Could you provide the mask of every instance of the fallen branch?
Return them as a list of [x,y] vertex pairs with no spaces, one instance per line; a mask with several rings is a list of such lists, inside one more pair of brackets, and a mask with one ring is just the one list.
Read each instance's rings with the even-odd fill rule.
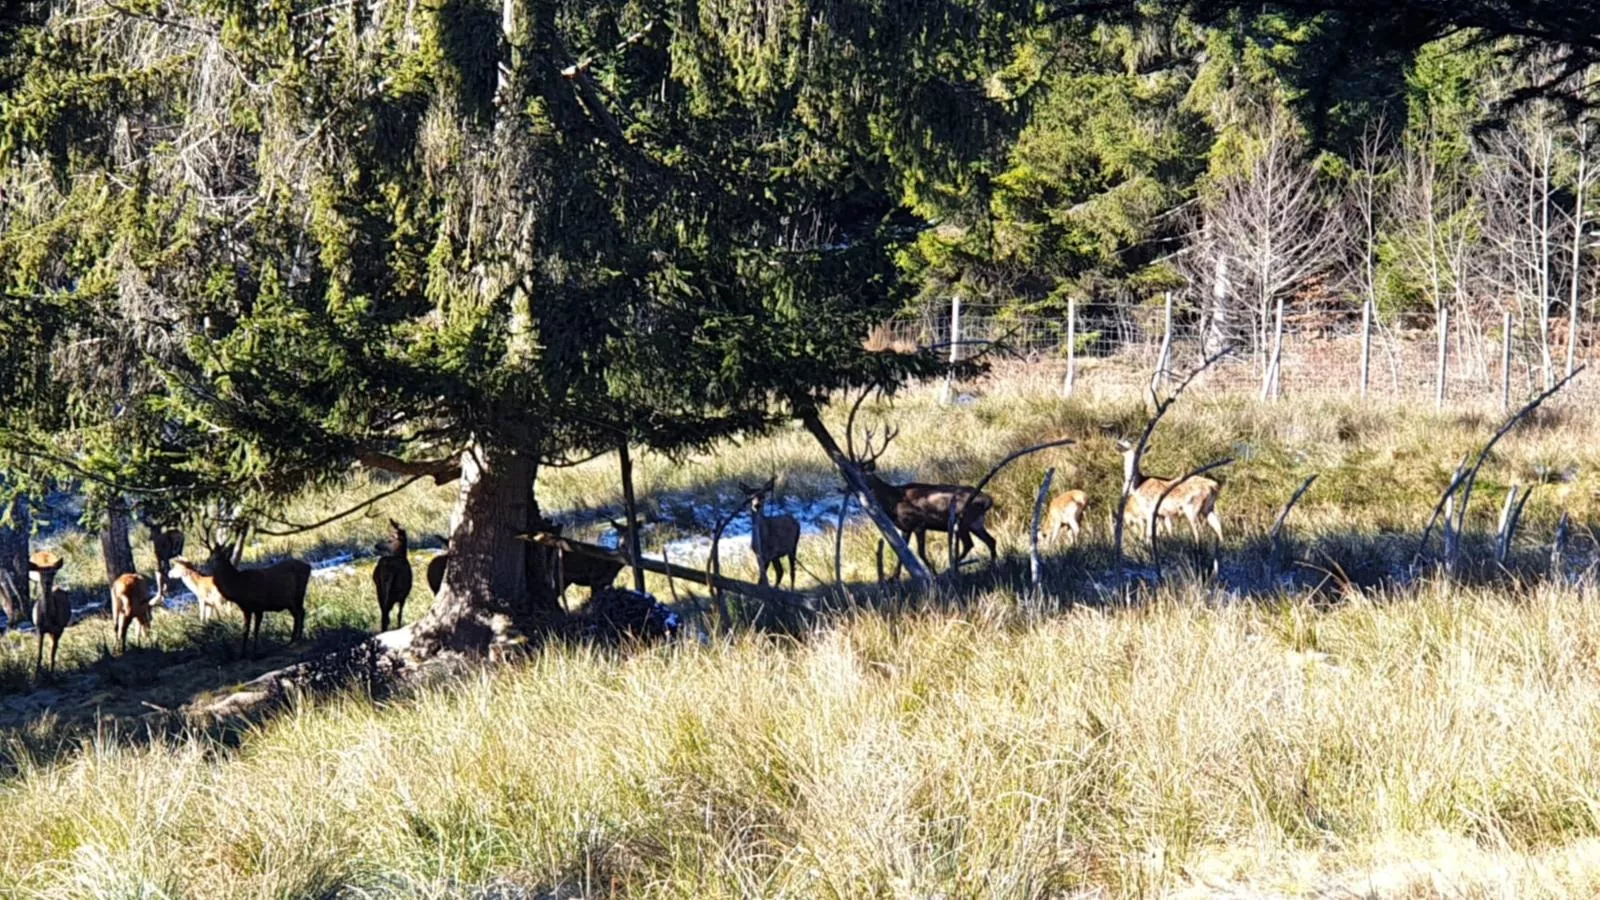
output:
[[1052,448],[1073,445],[1077,440],[1068,438],[1049,442],[1029,447],[1013,452],[995,465],[973,489],[967,500],[958,502],[956,497],[952,497],[947,524],[950,549],[950,571],[953,577],[959,577],[956,549],[957,541],[957,519],[963,514],[968,503],[982,493],[983,489],[1003,468],[1019,458]]
[[[1436,508],[1434,519],[1452,493],[1459,487],[1462,492],[1460,505],[1456,512],[1455,531],[1459,536],[1464,530],[1467,509],[1478,472],[1497,443],[1519,423],[1583,372],[1588,366],[1580,366],[1530,402],[1506,421],[1479,453],[1475,462],[1463,480],[1454,479]],[[1416,554],[1419,558],[1425,547],[1433,522],[1432,518],[1424,532]],[[1453,565],[1454,560],[1446,560]]]
[[[777,603],[807,611],[812,611],[804,596],[772,587],[766,587],[648,558],[641,558],[638,565],[647,571],[674,577],[711,588],[719,588],[753,598]],[[630,564],[626,554],[595,545],[560,537],[546,533],[526,533],[517,535],[519,539],[566,552],[626,565]]]
[[1300,487],[1296,490],[1277,518],[1269,536],[1271,558],[1275,566],[1280,554],[1280,534],[1287,519],[1293,509],[1319,476],[1319,473],[1314,473],[1307,477]]

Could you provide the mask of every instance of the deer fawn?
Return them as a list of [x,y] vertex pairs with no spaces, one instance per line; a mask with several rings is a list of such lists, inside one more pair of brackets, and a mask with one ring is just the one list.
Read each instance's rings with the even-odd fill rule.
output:
[[201,622],[207,621],[214,616],[220,616],[224,609],[224,600],[217,588],[213,577],[206,575],[181,556],[172,558],[167,578],[181,580],[196,597]]
[[799,522],[792,516],[785,514],[769,517],[764,514],[767,499],[775,489],[775,476],[759,487],[754,488],[741,484],[740,488],[745,494],[750,505],[752,517],[752,549],[756,552],[759,576],[763,579],[769,566],[775,569],[774,586],[781,586],[784,572],[782,558],[788,557],[791,591],[795,586],[797,563],[797,546],[801,531]]
[[408,556],[408,542],[406,532],[398,523],[390,519],[391,536],[389,541],[378,546],[380,556],[373,571],[373,581],[376,589],[381,616],[381,631],[388,632],[391,608],[396,611],[396,628],[403,624],[403,607],[413,585],[413,575]]
[[1076,546],[1082,530],[1082,516],[1088,502],[1086,493],[1081,490],[1067,490],[1053,498],[1049,505],[1046,524],[1050,527],[1049,543],[1055,543],[1061,531],[1065,529],[1067,533],[1069,546]]
[[213,551],[210,559],[215,587],[224,599],[239,607],[244,616],[245,624],[241,654],[249,654],[252,620],[255,628],[255,646],[259,651],[260,631],[265,611],[289,611],[293,617],[292,640],[297,641],[303,637],[306,591],[311,571],[310,565],[300,560],[284,560],[260,569],[239,570],[233,563],[233,549],[224,543]]
[[136,574],[124,574],[115,579],[110,586],[111,602],[115,628],[118,638],[118,653],[125,653],[129,627],[136,620],[139,624],[141,637],[146,638],[153,633],[151,620],[152,610],[152,592],[150,580]]
[[[956,533],[949,538],[958,542],[957,566],[973,548],[972,535],[976,535],[988,548],[992,564],[997,556],[997,544],[985,528],[985,517],[993,507],[993,498],[970,487],[961,485],[910,483],[898,485],[888,483],[876,474],[876,462],[899,431],[887,428],[882,445],[873,450],[873,430],[866,431],[864,452],[858,456],[847,424],[847,453],[864,474],[877,502],[892,519],[907,541],[915,534],[918,553],[931,571],[936,567],[926,552],[925,536],[928,530],[949,534],[952,503],[957,508]],[[897,556],[891,580],[898,579],[902,566]]]
[[[1127,441],[1118,441],[1124,460],[1125,488],[1130,495],[1126,515],[1135,518],[1144,537],[1148,540],[1153,511],[1170,530],[1172,521],[1181,515],[1188,523],[1195,541],[1201,543],[1200,524],[1202,520],[1215,534],[1219,545],[1223,539],[1222,523],[1214,508],[1221,485],[1216,480],[1200,476],[1188,478],[1174,486],[1175,479],[1147,476],[1136,467],[1135,447]],[[1167,494],[1165,502],[1161,501],[1162,494]],[[1154,507],[1161,502],[1159,512]]]

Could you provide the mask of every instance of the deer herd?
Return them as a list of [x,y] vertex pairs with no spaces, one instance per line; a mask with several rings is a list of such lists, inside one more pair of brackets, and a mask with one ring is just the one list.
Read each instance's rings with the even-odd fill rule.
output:
[[[113,578],[109,586],[113,627],[118,653],[126,653],[128,631],[135,622],[145,640],[152,632],[152,606],[163,605],[176,580],[194,594],[201,622],[216,618],[231,604],[245,617],[240,654],[250,655],[252,627],[258,653],[262,621],[267,612],[288,612],[293,620],[292,640],[303,638],[311,565],[291,558],[257,568],[239,569],[236,544],[221,543],[209,554],[206,571],[183,557],[184,532],[151,526],[151,537],[157,563],[154,580],[132,573]],[[854,445],[854,411],[846,430],[847,460],[856,467],[873,498],[908,544],[915,538],[916,552],[932,571],[936,566],[927,553],[926,536],[930,530],[954,538],[953,563],[959,566],[979,539],[988,548],[991,564],[997,557],[997,543],[985,524],[995,502],[990,495],[970,486],[932,483],[890,483],[878,473],[878,461],[899,432],[890,427],[876,443],[874,429],[866,430],[861,450]],[[1221,543],[1223,530],[1216,506],[1220,484],[1201,475],[1177,479],[1147,475],[1139,469],[1139,454],[1131,443],[1118,441],[1123,463],[1124,517],[1148,540],[1152,524],[1161,533],[1173,533],[1177,519],[1185,520],[1196,543],[1203,542],[1202,525]],[[767,515],[776,486],[775,476],[757,487],[739,484],[752,519],[751,544],[763,583],[770,568],[774,585],[781,585],[787,559],[790,588],[795,586],[801,524],[793,515]],[[52,551],[39,551],[28,559],[29,579],[39,585],[40,600],[33,606],[32,623],[37,635],[36,672],[43,672],[45,637],[51,638],[49,669],[54,672],[59,641],[73,617],[68,593],[54,584],[65,561]],[[406,530],[391,518],[388,539],[376,546],[377,558],[372,574],[383,632],[404,624],[404,606],[414,584]],[[1082,489],[1066,489],[1052,497],[1043,525],[1049,543],[1077,544],[1082,534],[1089,495]],[[555,577],[562,591],[574,584],[597,589],[613,584],[623,564],[614,560],[560,553]],[[426,565],[425,578],[434,595],[441,591],[451,556],[448,545]],[[903,567],[897,555],[891,581],[898,578]]]

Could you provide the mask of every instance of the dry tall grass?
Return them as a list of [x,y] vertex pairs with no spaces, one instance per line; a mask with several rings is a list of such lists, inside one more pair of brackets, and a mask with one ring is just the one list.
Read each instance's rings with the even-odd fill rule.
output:
[[[856,611],[787,639],[752,634],[616,654],[569,647],[381,705],[359,696],[308,702],[229,743],[105,732],[70,753],[9,749],[22,767],[0,783],[0,896],[81,897],[455,896],[487,889],[505,896],[1577,896],[1600,889],[1600,615],[1591,603],[1594,582],[1507,578],[1472,588],[1427,580],[1335,600],[1302,587],[1242,589],[1177,580],[1132,607],[1069,604],[1092,595],[1094,547],[1055,557],[1046,592],[979,586],[918,611]],[[1492,413],[1430,414],[1321,397],[1268,407],[1234,397],[1194,397],[1161,426],[1147,468],[1160,474],[1235,454],[1219,506],[1229,526],[1225,559],[1239,567],[1304,474],[1323,473],[1293,521],[1296,536],[1346,568],[1407,560],[1417,530],[1460,455],[1493,430]],[[973,480],[1010,449],[1068,433],[1083,443],[1021,464],[994,482],[1002,547],[1019,549],[1041,468],[1091,493],[1090,543],[1104,540],[1104,519],[1121,471],[1110,439],[1140,422],[1140,406],[1113,398],[1057,399],[1048,386],[996,379],[976,402],[943,409],[919,391],[880,411],[903,429],[883,465],[920,478]],[[1593,416],[1556,410],[1505,443],[1481,480],[1475,527],[1489,528],[1507,484],[1538,482],[1523,554],[1537,557],[1559,510],[1593,521],[1600,451]],[[658,541],[690,529],[683,508],[733,501],[733,484],[782,473],[790,493],[821,498],[837,484],[810,440],[794,429],[703,458],[638,460],[640,489]],[[372,544],[393,515],[420,539],[443,530],[451,490],[418,487],[321,531],[261,544],[256,554],[318,554]],[[541,503],[560,517],[606,516],[618,501],[613,460],[600,460],[541,479]],[[310,632],[372,627],[377,610],[363,572],[312,584]],[[227,644],[236,622],[202,628],[188,618],[158,635],[161,653]],[[359,478],[347,490],[305,498],[285,519],[311,521],[377,488]],[[77,626],[63,646],[63,669],[95,666],[105,628]],[[871,580],[873,535],[853,528],[846,538],[846,577]],[[831,573],[831,537],[807,537],[800,554],[808,571]],[[28,691],[6,640],[0,658],[0,693]]]

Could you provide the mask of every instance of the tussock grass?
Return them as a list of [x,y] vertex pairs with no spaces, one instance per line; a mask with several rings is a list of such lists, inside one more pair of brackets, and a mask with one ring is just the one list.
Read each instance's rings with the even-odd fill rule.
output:
[[1056,896],[1084,891],[1135,897],[1220,887],[1294,893],[1335,890],[1381,874],[1384,894],[1585,894],[1600,886],[1600,867],[1569,849],[1594,837],[1600,806],[1600,614],[1571,590],[1544,586],[1518,595],[1437,585],[1323,611],[1302,603],[1212,606],[1197,588],[1173,589],[1140,608],[1043,615],[998,596],[916,614],[854,616],[796,642],[748,635],[710,646],[682,644],[622,656],[569,648],[382,707],[355,696],[309,704],[251,734],[238,752],[194,740],[139,747],[103,740],[67,763],[31,767],[0,788],[0,813],[13,838],[0,847],[0,892],[63,896],[297,897],[368,891],[430,897],[492,884],[626,896]]
[[[33,685],[31,635],[0,639],[0,713],[13,706],[0,783],[0,895],[181,897],[452,896],[490,888],[536,896],[1206,896],[1210,895],[1573,896],[1600,889],[1600,616],[1589,601],[1595,585],[1542,578],[1543,545],[1562,510],[1585,531],[1600,499],[1600,437],[1591,415],[1557,406],[1502,444],[1480,478],[1472,528],[1490,532],[1507,486],[1537,482],[1514,572],[1469,585],[1386,579],[1409,561],[1417,533],[1456,462],[1494,429],[1497,412],[1434,412],[1314,396],[1267,407],[1234,395],[1190,394],[1156,433],[1146,470],[1171,475],[1223,455],[1224,584],[1207,584],[1199,558],[1173,545],[1167,584],[1132,607],[1099,607],[1093,579],[1108,565],[1108,520],[1122,473],[1112,441],[1141,427],[1144,407],[1121,396],[1059,399],[1053,386],[1005,376],[971,386],[974,402],[940,408],[926,389],[865,412],[902,430],[881,465],[894,478],[974,482],[1008,451],[1062,436],[1080,443],[1017,463],[990,484],[1004,561],[999,577],[971,577],[964,593],[849,612],[784,638],[755,634],[620,653],[566,647],[382,704],[357,695],[309,701],[242,734],[148,734],[134,717],[146,702],[169,708],[375,629],[369,558],[352,573],[311,583],[308,642],[287,647],[288,617],[268,616],[265,660],[238,659],[238,617],[202,627],[191,613],[158,612],[157,639],[120,659],[109,655],[110,620],[92,616],[67,631],[60,680]],[[701,456],[635,460],[650,549],[698,528],[689,508],[730,508],[737,484],[779,475],[780,491],[809,500],[832,496],[839,480],[801,429],[788,428]],[[455,491],[422,482],[360,514],[291,538],[262,537],[248,559],[366,553],[396,517],[419,548],[438,545]],[[1051,554],[1043,592],[1016,575],[1043,467],[1091,495],[1087,546]],[[1309,561],[1345,572],[1360,590],[1336,595],[1267,579],[1240,589],[1240,575],[1261,568],[1263,537],[1289,493],[1312,471],[1322,475],[1291,521],[1292,539]],[[588,538],[621,510],[614,457],[540,474],[541,506]],[[314,522],[394,483],[361,475],[283,510],[286,522]],[[105,593],[92,539],[65,534],[63,584],[86,598]],[[874,582],[874,533],[855,525],[844,534],[846,580]],[[832,530],[801,542],[802,590],[833,573]],[[117,716],[91,740],[60,723],[99,708]],[[408,622],[430,601],[419,551]],[[724,570],[753,578],[753,562],[732,558]],[[143,534],[135,543],[142,572],[153,563]]]

